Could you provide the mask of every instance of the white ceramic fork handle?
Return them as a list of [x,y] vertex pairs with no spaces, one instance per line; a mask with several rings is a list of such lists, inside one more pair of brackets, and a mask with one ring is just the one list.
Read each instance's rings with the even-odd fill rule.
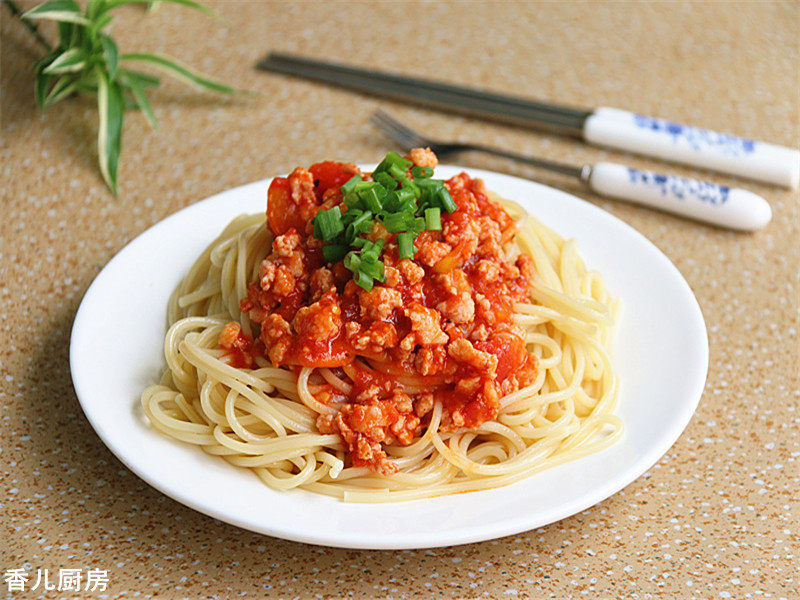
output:
[[796,189],[800,184],[800,150],[750,140],[641,115],[613,108],[601,107],[588,117],[583,128],[584,138],[591,143],[689,165]]
[[591,188],[598,194],[644,205],[722,227],[744,231],[754,231],[762,228],[770,221],[772,214],[770,206],[764,198],[743,189],[731,188],[703,181],[655,173],[631,168],[616,163],[600,162],[592,167],[588,182]]

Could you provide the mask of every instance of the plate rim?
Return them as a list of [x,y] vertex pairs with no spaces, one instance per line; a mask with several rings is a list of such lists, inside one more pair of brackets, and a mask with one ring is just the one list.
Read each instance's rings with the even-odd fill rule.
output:
[[[409,537],[395,533],[387,540],[377,540],[375,534],[361,534],[350,532],[339,535],[306,535],[292,530],[290,521],[286,526],[260,526],[217,509],[175,489],[154,477],[129,459],[113,438],[106,439],[103,426],[89,406],[80,377],[75,376],[81,361],[75,342],[87,317],[87,299],[98,293],[104,279],[121,257],[136,250],[142,239],[180,219],[185,215],[223,196],[246,193],[246,189],[268,184],[271,178],[259,180],[224,190],[189,205],[169,215],[141,232],[116,253],[97,274],[83,296],[70,332],[69,362],[71,379],[83,413],[102,442],[126,467],[149,485],[178,502],[206,515],[251,531],[297,542],[352,549],[418,549],[459,545],[494,539],[538,528],[574,515],[612,496],[635,481],[660,460],[682,435],[699,405],[708,376],[709,355],[708,332],[701,308],[691,287],[671,260],[654,244],[637,230],[614,215],[587,201],[570,193],[533,181],[503,173],[455,165],[439,165],[447,169],[464,170],[477,177],[489,177],[529,186],[533,191],[542,190],[581,203],[585,209],[623,229],[655,253],[683,288],[684,295],[689,298],[695,322],[702,334],[699,339],[702,362],[691,387],[691,401],[685,402],[676,414],[668,435],[663,436],[621,473],[617,474],[602,486],[596,486],[579,498],[560,504],[554,509],[534,511],[532,516],[528,513],[504,520],[505,526],[491,525],[457,529],[446,534],[434,534],[420,540],[417,533]],[[492,489],[469,494],[491,494]]]

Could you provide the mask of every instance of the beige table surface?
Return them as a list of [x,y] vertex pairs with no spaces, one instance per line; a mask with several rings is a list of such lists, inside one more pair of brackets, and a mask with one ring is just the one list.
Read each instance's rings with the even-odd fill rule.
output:
[[[699,172],[599,150],[570,140],[428,112],[253,70],[254,61],[273,48],[427,75],[582,106],[614,106],[792,146],[800,139],[800,3],[673,4],[395,3],[370,4],[229,2],[216,4],[221,21],[165,4],[147,16],[135,6],[121,9],[114,32],[122,49],[163,51],[261,96],[235,103],[169,83],[152,96],[162,130],[151,132],[141,115],[129,114],[125,125],[119,199],[112,199],[98,176],[95,154],[96,111],[89,100],[71,100],[41,115],[33,104],[30,66],[40,52],[21,26],[2,11],[2,195],[0,227],[0,516],[0,567],[29,569],[96,568],[109,570],[108,597],[211,598],[244,597],[529,598],[800,598],[798,523],[800,396],[798,381],[798,193],[717,175],[714,181],[746,187],[770,200],[775,218],[765,231],[751,235],[726,232],[577,192],[640,230],[674,262],[696,293],[708,325],[711,351],[710,374],[698,411],[677,443],[645,476],[589,510],[543,528],[490,542],[425,551],[373,552],[320,548],[253,534],[202,515],[160,494],[127,470],[103,445],[83,416],[71,384],[67,358],[71,324],[82,296],[102,265],[135,236],[174,211],[217,192],[326,158],[373,161],[391,147],[366,121],[379,105],[433,134],[477,140],[570,161],[613,159],[698,176]],[[521,173],[503,162],[469,163]]]

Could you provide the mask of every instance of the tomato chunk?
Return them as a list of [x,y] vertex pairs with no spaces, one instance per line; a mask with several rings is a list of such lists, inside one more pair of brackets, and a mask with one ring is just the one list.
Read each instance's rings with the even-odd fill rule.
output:
[[325,161],[312,165],[309,169],[313,176],[315,181],[315,191],[317,198],[321,200],[325,191],[331,188],[339,188],[350,179],[353,177],[353,173],[345,170],[343,163],[334,161]]
[[299,213],[296,206],[291,197],[291,190],[288,178],[276,177],[271,183],[268,190],[267,215],[269,226],[275,236],[285,234],[292,226],[299,231],[303,231],[305,227],[305,222]]

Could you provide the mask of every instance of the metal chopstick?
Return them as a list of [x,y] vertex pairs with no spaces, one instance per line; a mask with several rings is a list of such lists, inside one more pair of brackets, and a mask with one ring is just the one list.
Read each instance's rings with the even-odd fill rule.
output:
[[311,79],[363,92],[385,96],[438,108],[515,124],[531,125],[533,121],[542,128],[581,137],[585,120],[592,112],[557,105],[553,105],[511,97],[491,92],[458,87],[435,81],[377,72],[329,62],[276,53],[271,53],[257,65],[261,69]]
[[697,128],[620,109],[600,106],[591,111],[453,85],[442,82],[387,73],[280,53],[271,53],[257,65],[261,69],[313,80],[369,94],[396,99],[412,104],[428,106],[449,113],[457,113],[574,136],[589,143],[744,177],[796,189],[800,186],[800,152],[795,149]]

